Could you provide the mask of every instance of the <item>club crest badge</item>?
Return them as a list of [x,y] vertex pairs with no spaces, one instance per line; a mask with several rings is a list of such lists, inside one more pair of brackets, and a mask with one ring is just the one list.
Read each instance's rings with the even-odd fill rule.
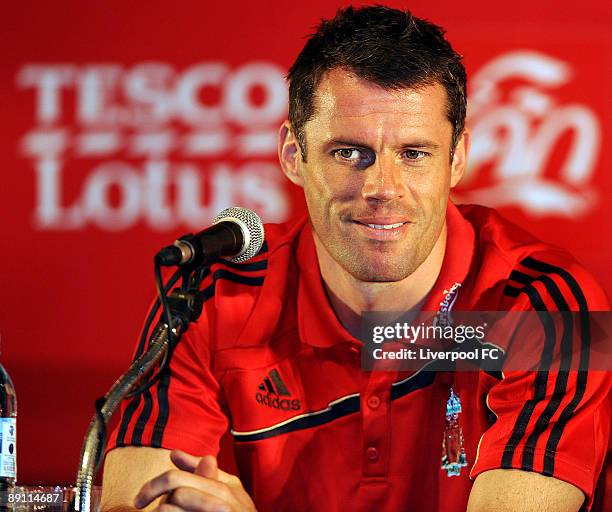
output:
[[467,466],[467,461],[464,447],[463,434],[461,429],[459,416],[462,411],[460,397],[455,394],[451,386],[450,396],[447,402],[446,411],[446,422],[443,436],[441,469],[446,471],[448,477],[460,475],[461,468]]

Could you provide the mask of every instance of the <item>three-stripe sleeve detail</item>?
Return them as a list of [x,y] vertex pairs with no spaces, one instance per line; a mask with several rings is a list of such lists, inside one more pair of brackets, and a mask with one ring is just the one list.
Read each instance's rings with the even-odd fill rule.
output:
[[[151,447],[162,447],[163,437],[170,415],[169,390],[171,379],[171,363],[163,372],[155,386],[144,391],[133,398],[126,407],[118,431],[116,446],[136,445],[135,446],[143,445],[143,436],[146,425],[150,423],[154,399],[157,406],[158,414],[153,427],[151,442]],[[203,300],[206,301],[214,296],[216,285],[219,280],[225,280],[248,286],[263,286],[264,276],[247,276],[238,274],[227,268],[219,268],[212,273],[212,283],[201,291]],[[254,262],[239,264],[226,261],[220,262],[225,266],[245,272],[255,272],[267,269],[267,259]],[[129,427],[141,403],[144,403],[135,423],[130,442],[126,443],[126,438]],[[141,356],[144,351],[144,346],[142,342],[137,350],[134,360]],[[154,317],[160,307],[154,307],[148,316]],[[265,245],[260,254],[268,250]]]
[[509,469],[513,467],[512,462],[514,454],[519,443],[523,439],[534,411],[538,403],[545,399],[546,392],[546,388],[550,366],[552,361],[552,354],[555,342],[555,330],[553,321],[547,310],[545,305],[537,289],[530,284],[521,291],[526,293],[534,310],[539,312],[538,316],[544,330],[545,336],[545,340],[540,361],[539,369],[536,373],[534,385],[534,396],[525,402],[515,423],[511,436],[504,449],[501,463],[501,467],[505,469]]
[[540,365],[535,377],[533,398],[527,401],[520,412],[509,440],[503,452],[501,468],[513,468],[512,459],[519,444],[525,435],[529,423],[536,407],[545,398],[546,388],[554,350],[557,341],[555,327],[552,317],[533,282],[543,283],[547,293],[551,297],[562,320],[563,328],[558,349],[560,356],[560,362],[552,395],[537,420],[525,443],[520,469],[533,472],[536,446],[543,433],[550,429],[544,455],[543,474],[553,476],[556,450],[564,429],[583,397],[586,389],[587,372],[580,369],[577,373],[577,383],[573,398],[564,408],[551,428],[551,420],[557,414],[566,395],[572,361],[574,321],[570,308],[557,283],[552,279],[551,274],[560,277],[567,285],[579,305],[581,343],[580,348],[580,368],[584,369],[588,365],[590,339],[588,313],[588,306],[583,293],[574,277],[564,269],[529,257],[520,262],[527,269],[540,273],[536,278],[518,271],[513,271],[509,279],[526,285],[520,289],[510,285],[506,286],[504,293],[514,297],[523,292],[527,295],[534,310],[538,312],[545,334],[544,348],[540,360]]
[[550,476],[554,475],[554,456],[565,428],[583,398],[586,391],[588,376],[587,370],[590,357],[590,325],[588,305],[586,298],[580,286],[574,277],[565,269],[527,257],[522,263],[527,267],[537,271],[557,274],[565,281],[575,298],[579,307],[580,337],[580,353],[579,368],[577,372],[576,389],[570,402],[565,406],[551,431],[546,447],[544,462],[544,474]]
[[570,364],[571,366],[573,321],[569,308],[558,287],[550,277],[544,275],[536,279],[542,282],[553,299],[558,310],[563,312],[563,333],[561,339],[561,360],[552,397],[537,420],[533,430],[527,439],[523,452],[522,469],[528,471],[533,471],[533,462],[537,443],[542,433],[546,431],[552,418],[559,408],[566,393]]
[[[133,416],[142,401],[143,394],[141,392],[130,401],[125,410],[119,427],[116,442],[117,446],[126,446],[125,438]],[[149,338],[149,333],[142,333],[133,361],[136,361],[143,354]],[[151,325],[160,309],[159,302],[155,302],[148,314],[144,325]],[[168,281],[164,287],[164,291],[167,292],[174,286],[180,277],[180,273],[176,272]],[[141,414],[138,421],[145,418]],[[137,434],[136,437],[138,440],[141,434]],[[134,444],[134,436],[132,436],[132,444]]]

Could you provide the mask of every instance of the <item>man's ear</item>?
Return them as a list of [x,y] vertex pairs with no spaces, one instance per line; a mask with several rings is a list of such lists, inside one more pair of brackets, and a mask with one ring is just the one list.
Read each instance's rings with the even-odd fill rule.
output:
[[451,181],[450,186],[452,190],[461,180],[467,167],[467,159],[470,143],[470,134],[468,129],[466,128],[459,137],[453,155],[451,166]]
[[284,173],[290,181],[303,188],[303,180],[301,172],[301,152],[299,144],[288,121],[284,121],[279,130],[278,147],[278,156],[281,167]]

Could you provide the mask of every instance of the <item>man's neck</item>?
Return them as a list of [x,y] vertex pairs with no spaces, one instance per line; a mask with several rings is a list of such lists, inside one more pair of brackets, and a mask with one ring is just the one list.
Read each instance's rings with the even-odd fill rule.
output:
[[353,337],[360,338],[362,312],[373,311],[406,312],[421,308],[422,304],[434,285],[442,267],[446,245],[447,230],[445,225],[431,252],[424,262],[409,276],[400,281],[392,282],[366,282],[358,280],[337,263],[328,252],[314,233],[314,240],[324,285],[331,304],[340,322]]

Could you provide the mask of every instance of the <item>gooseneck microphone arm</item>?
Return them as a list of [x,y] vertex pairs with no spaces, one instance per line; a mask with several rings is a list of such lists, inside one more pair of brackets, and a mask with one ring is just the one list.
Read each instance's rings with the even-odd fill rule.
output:
[[77,475],[75,500],[73,510],[81,512],[91,512],[91,501],[94,476],[101,463],[106,443],[106,429],[108,422],[123,400],[128,397],[148,374],[166,358],[172,351],[191,322],[195,321],[200,316],[203,305],[203,298],[198,290],[185,290],[175,289],[167,299],[170,305],[170,312],[174,326],[170,336],[168,323],[163,320],[159,322],[152,335],[147,350],[131,364],[127,371],[116,381],[104,397],[97,404],[97,411],[90,424],[82,446],[79,469]]
[[[96,401],[96,413],[90,423],[82,447],[76,482],[76,495],[70,506],[71,511],[91,512],[92,492],[94,477],[102,461],[106,443],[106,431],[108,422],[123,400],[132,396],[136,396],[156,382],[162,372],[167,371],[173,351],[190,324],[198,319],[202,312],[204,299],[199,287],[208,266],[221,256],[236,262],[246,261],[259,252],[264,242],[263,224],[255,213],[242,208],[233,207],[225,210],[215,217],[213,226],[195,235],[190,234],[177,240],[174,245],[162,249],[155,258],[156,281],[158,292],[158,298],[143,329],[141,344],[146,340],[156,312],[161,306],[163,310],[161,317],[150,338],[148,347],[117,380],[103,398]],[[161,281],[160,266],[178,265],[179,269],[164,287]],[[183,283],[166,297],[167,291],[176,283],[179,273]],[[150,377],[156,366],[160,367],[156,375]]]
[[121,403],[142,379],[149,372],[161,361],[168,349],[168,325],[164,324],[157,327],[151,339],[148,350],[130,366],[128,370],[116,381],[104,397],[101,405],[90,423],[81,449],[80,464],[76,481],[76,492],[73,510],[83,512],[91,512],[92,491],[94,477],[101,461],[106,442],[106,429],[108,422]]

